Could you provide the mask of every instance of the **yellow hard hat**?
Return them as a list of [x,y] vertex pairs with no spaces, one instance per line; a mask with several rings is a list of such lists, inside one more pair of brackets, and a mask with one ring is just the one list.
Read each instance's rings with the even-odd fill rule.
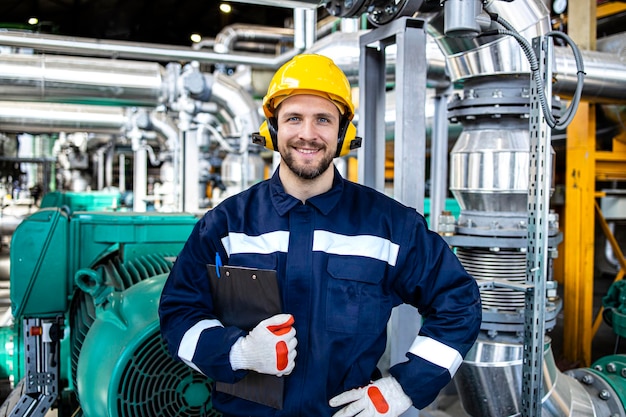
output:
[[327,98],[335,103],[343,115],[352,120],[354,113],[354,107],[351,97],[351,90],[349,82],[342,70],[328,57],[315,54],[301,54],[286,63],[276,72],[271,81],[263,101],[263,109],[266,117],[274,117],[276,109],[282,100],[290,96],[298,94],[313,94]]
[[317,95],[328,99],[336,105],[342,115],[342,121],[339,132],[337,156],[342,156],[361,146],[361,138],[356,137],[356,129],[351,122],[354,116],[354,105],[352,101],[350,84],[344,72],[328,57],[315,54],[302,54],[296,56],[279,68],[270,82],[267,93],[263,99],[263,112],[268,119],[261,127],[259,133],[253,135],[253,141],[270,149],[277,150],[276,137],[277,128],[275,114],[277,108],[283,100],[291,96],[301,94],[308,94]]

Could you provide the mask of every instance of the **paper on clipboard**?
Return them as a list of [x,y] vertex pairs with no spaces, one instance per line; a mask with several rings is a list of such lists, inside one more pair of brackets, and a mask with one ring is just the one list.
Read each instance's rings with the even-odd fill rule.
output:
[[[207,267],[213,299],[213,303],[216,315],[225,326],[235,326],[248,331],[254,328],[260,321],[282,312],[281,301],[276,275],[276,271],[241,267],[209,265]],[[250,371],[241,381],[233,384],[216,382],[216,390],[278,409],[282,409],[283,402],[284,380],[279,377]]]

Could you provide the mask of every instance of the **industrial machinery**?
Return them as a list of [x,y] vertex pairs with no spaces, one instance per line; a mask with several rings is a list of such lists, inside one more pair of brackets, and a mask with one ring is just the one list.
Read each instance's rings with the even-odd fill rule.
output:
[[[552,97],[553,78],[564,75],[558,61],[564,48],[556,52],[548,37],[562,37],[551,30],[549,11],[541,1],[516,2],[444,1],[441,10],[427,2],[398,2],[395,8],[370,5],[371,20],[384,24],[389,14],[422,16],[428,24],[426,28],[446,57],[450,80],[462,89],[448,102],[447,117],[454,123],[461,123],[464,128],[450,153],[449,188],[461,207],[459,218],[447,215],[440,218],[441,230],[465,267],[479,282],[483,307],[482,332],[454,379],[464,410],[473,416],[489,417],[528,415],[561,416],[624,416],[623,380],[603,372],[608,361],[613,372],[624,358],[614,357],[593,365],[595,385],[588,383],[590,376],[579,378],[588,370],[561,372],[552,357],[551,340],[544,332],[552,330],[562,306],[552,274],[552,265],[561,238],[557,214],[549,209],[549,198],[554,187],[554,151],[551,147],[551,135],[558,136],[571,120],[582,93],[583,80],[582,55],[568,38],[559,39],[572,47],[575,87],[570,90],[571,105],[563,110],[559,97]],[[421,26],[418,22],[395,30],[398,52],[407,48],[401,41],[420,38],[408,33]],[[419,118],[420,101],[411,102],[411,92],[398,92],[408,104],[407,118]],[[399,132],[410,132],[396,148],[411,152],[408,143],[422,143],[413,137],[416,125],[409,125]],[[380,30],[381,37],[368,36],[368,42],[378,41],[381,49],[389,43],[391,31]],[[368,63],[373,65],[383,60],[373,51]],[[376,81],[380,70],[374,74],[359,79]],[[368,105],[367,92],[361,98],[361,105]],[[409,164],[420,166],[421,159],[410,160],[410,155]],[[401,198],[412,195],[399,188]],[[368,118],[375,118],[377,113],[365,111]],[[408,56],[403,61],[417,63]],[[379,97],[380,92],[375,90],[372,96]],[[403,79],[404,85],[416,86]]]
[[70,214],[65,208],[49,207],[38,211],[25,219],[14,232],[11,245],[11,300],[13,316],[12,324],[1,329],[4,349],[2,368],[16,386],[0,410],[0,415],[22,416],[43,415],[52,407],[58,408],[58,415],[123,416],[167,415],[172,416],[211,416],[211,381],[170,357],[160,337],[157,309],[161,288],[175,258],[197,220],[194,216],[186,214],[91,212],[77,211]]
[[[211,380],[170,359],[158,334],[157,304],[160,290],[173,260],[196,221],[194,214],[267,175],[260,150],[249,146],[249,135],[259,124],[258,96],[266,74],[301,50],[331,55],[353,81],[361,80],[359,43],[364,31],[330,33],[315,22],[315,9],[323,5],[331,15],[349,22],[366,13],[371,26],[379,30],[402,19],[427,32],[429,46],[435,46],[439,55],[429,55],[425,70],[429,88],[451,95],[444,110],[429,121],[433,132],[443,123],[456,139],[450,153],[449,190],[461,208],[458,216],[430,212],[431,225],[440,229],[468,271],[479,281],[484,309],[481,335],[453,380],[466,413],[476,417],[518,416],[522,411],[548,416],[626,417],[626,358],[616,354],[600,359],[588,367],[561,372],[555,365],[549,335],[563,306],[552,273],[561,236],[558,215],[544,203],[530,210],[537,189],[549,196],[554,185],[554,151],[549,141],[540,158],[546,163],[538,171],[533,148],[543,134],[547,138],[562,136],[564,126],[550,119],[569,119],[575,108],[564,106],[558,95],[622,102],[624,63],[613,53],[581,51],[585,76],[583,93],[579,58],[568,48],[539,41],[552,35],[549,11],[541,0],[391,0],[387,1],[251,0],[255,3],[294,7],[294,31],[258,31],[258,40],[276,42],[280,55],[235,52],[239,35],[249,51],[255,38],[245,27],[233,26],[214,44],[214,52],[109,44],[97,49],[93,42],[62,38],[0,33],[0,43],[57,53],[53,55],[7,54],[0,62],[0,108],[4,165],[0,165],[3,193],[27,204],[18,217],[2,218],[3,232],[11,236],[11,313],[0,328],[0,376],[6,379],[9,397],[0,409],[0,417],[41,415],[55,407],[60,417],[216,416],[211,407]],[[543,226],[541,270],[532,286],[528,282],[533,219]],[[528,385],[527,348],[538,341],[540,386]],[[528,325],[531,309],[529,293],[539,296],[540,321],[535,323],[540,335]],[[539,66],[555,71],[543,88],[531,82]],[[400,49],[385,65],[397,69],[408,62]],[[527,388],[532,388],[539,410],[523,409]],[[620,306],[612,299],[611,321],[622,327]],[[433,186],[430,197],[431,207],[440,207],[441,193]],[[42,190],[55,181],[59,193],[45,193],[38,208]],[[398,82],[387,68],[385,88]],[[369,83],[359,83],[365,99],[371,94]],[[206,73],[202,63],[218,64],[214,72]],[[122,60],[103,59],[103,48]],[[531,54],[544,54],[538,62],[528,61]],[[228,76],[219,66],[238,68]],[[359,154],[359,164],[369,163],[368,155]],[[38,166],[23,173],[20,163]],[[431,162],[437,157],[435,143],[431,144]],[[189,62],[159,66],[164,60]],[[403,75],[412,74],[413,68],[400,68]],[[51,83],[50,70],[60,77]],[[26,173],[37,182],[22,180]],[[403,132],[409,140],[416,132]]]

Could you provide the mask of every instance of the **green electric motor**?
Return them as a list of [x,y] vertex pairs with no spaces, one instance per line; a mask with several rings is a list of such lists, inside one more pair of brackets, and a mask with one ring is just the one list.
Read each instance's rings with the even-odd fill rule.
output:
[[77,372],[77,392],[84,417],[127,417],[164,416],[172,417],[183,416],[220,416],[212,409],[211,396],[211,380],[180,362],[174,361],[167,352],[165,345],[160,336],[158,317],[158,302],[167,274],[162,274],[143,281],[124,291],[110,293],[107,301],[97,308],[96,317],[84,341],[78,361]]

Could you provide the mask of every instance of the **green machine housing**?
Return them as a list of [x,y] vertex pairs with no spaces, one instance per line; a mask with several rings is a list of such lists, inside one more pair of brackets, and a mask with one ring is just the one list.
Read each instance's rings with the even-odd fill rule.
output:
[[219,415],[211,406],[211,380],[170,357],[160,336],[158,317],[158,304],[163,285],[175,259],[197,221],[192,214],[69,211],[56,207],[47,207],[29,216],[17,227],[12,238],[10,257],[10,289],[12,325],[0,328],[0,341],[5,348],[0,354],[0,375],[11,388],[0,410],[0,416],[20,416],[43,415],[51,408],[56,408],[59,417],[80,416],[92,417],[199,416]]

